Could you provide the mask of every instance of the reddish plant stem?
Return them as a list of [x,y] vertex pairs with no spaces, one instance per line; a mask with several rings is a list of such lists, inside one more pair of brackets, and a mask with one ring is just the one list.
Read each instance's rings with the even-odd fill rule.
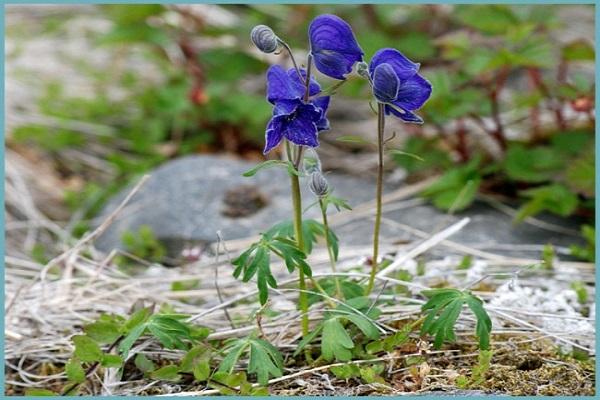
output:
[[[533,140],[535,141],[539,139],[541,134],[540,117],[540,110],[537,104],[531,108],[530,113],[530,117],[532,128],[532,132]],[[530,85],[533,90],[538,90],[538,84],[540,72],[538,67],[531,67],[527,69],[527,71],[529,77]]]
[[[535,87],[541,92],[543,96],[551,100],[551,94],[547,87],[544,83],[539,68],[530,69],[530,76]],[[567,126],[561,107],[561,101],[558,99],[554,99],[557,101],[551,101],[549,108],[554,114],[556,123],[561,130],[565,130]],[[563,59],[558,67],[557,80],[561,84],[566,78],[566,63]]]
[[505,151],[507,147],[507,143],[504,132],[504,128],[500,116],[500,112],[499,95],[502,88],[503,88],[509,73],[509,69],[505,67],[500,70],[496,76],[494,87],[490,90],[490,97],[492,112],[492,116],[495,126],[495,130],[491,132],[492,136],[496,141],[500,147],[502,151]]
[[463,163],[470,159],[470,155],[468,150],[467,141],[467,133],[463,118],[457,119],[457,128],[456,132],[457,140],[457,144],[456,149]]

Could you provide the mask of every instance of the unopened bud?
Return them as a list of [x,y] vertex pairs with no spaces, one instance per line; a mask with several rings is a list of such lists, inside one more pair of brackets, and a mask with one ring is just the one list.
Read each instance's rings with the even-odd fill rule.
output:
[[363,61],[357,63],[357,74],[364,78],[369,79],[369,67],[367,63]]
[[260,50],[265,53],[272,53],[276,51],[279,45],[279,40],[271,28],[265,25],[257,25],[252,29],[251,34],[251,39],[255,46]]
[[326,196],[329,191],[329,186],[327,181],[321,173],[317,171],[312,173],[310,179],[309,187],[312,193],[316,196],[320,198]]

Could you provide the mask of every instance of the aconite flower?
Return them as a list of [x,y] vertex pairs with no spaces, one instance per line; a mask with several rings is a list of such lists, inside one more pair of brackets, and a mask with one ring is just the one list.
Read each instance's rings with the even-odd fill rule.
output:
[[[295,69],[291,68],[286,71],[279,65],[273,65],[267,72],[267,99],[274,106],[272,119],[267,123],[266,136],[266,143],[263,153],[266,154],[279,144],[284,137],[296,145],[312,147],[318,147],[318,132],[329,129],[329,123],[325,115],[329,104],[329,96],[317,96],[321,91],[320,85],[311,76],[309,88],[308,98],[305,102],[306,88]],[[301,69],[302,78],[306,80],[306,71]]]
[[316,67],[320,72],[330,77],[341,80],[345,80],[345,75],[351,72],[355,63],[362,61],[364,53],[358,44],[356,40],[350,25],[340,18],[334,15],[326,14],[317,17],[312,21],[309,27],[309,37],[311,53]]
[[418,110],[429,98],[432,90],[431,84],[418,73],[421,64],[412,62],[399,51],[391,48],[386,48],[378,51],[373,57],[369,66],[369,71],[372,82],[374,95],[379,102],[385,104],[386,115],[393,114],[406,122],[415,123],[421,123],[424,121],[412,111]]

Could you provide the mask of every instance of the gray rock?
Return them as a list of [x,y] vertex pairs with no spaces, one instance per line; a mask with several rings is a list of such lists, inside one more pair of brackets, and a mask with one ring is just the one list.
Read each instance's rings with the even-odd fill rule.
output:
[[[124,209],[115,222],[96,242],[97,248],[106,251],[121,247],[121,237],[124,231],[137,231],[141,225],[149,225],[159,240],[166,244],[170,255],[176,257],[187,244],[206,244],[216,241],[216,232],[220,230],[225,240],[243,238],[264,231],[277,222],[291,219],[292,211],[289,179],[286,171],[280,168],[264,169],[249,179],[241,175],[256,164],[218,156],[190,156],[166,163],[151,173],[151,178]],[[497,244],[509,245],[550,243],[560,246],[567,246],[578,241],[577,234],[565,234],[524,223],[515,225],[512,218],[484,203],[476,202],[471,208],[456,215],[448,215],[427,204],[417,205],[405,209],[384,211],[384,218],[433,234],[468,215],[472,221],[450,240],[477,247],[493,246]],[[326,175],[337,196],[347,199],[352,206],[371,200],[375,192],[374,181],[331,173]],[[342,243],[363,245],[372,243],[372,218],[358,218],[348,223],[334,228]],[[382,244],[419,239],[399,227],[383,222],[381,237]],[[577,233],[577,221],[544,215],[545,220]],[[132,188],[126,188],[106,206],[99,221],[113,211]],[[501,250],[506,255],[539,257],[539,252],[524,251],[517,246],[509,248]],[[307,179],[301,178],[304,208],[316,200],[309,191]],[[305,217],[320,219],[320,212],[314,207],[305,213]],[[388,186],[387,191],[396,187]]]
[[[121,213],[115,222],[96,242],[97,248],[106,251],[121,247],[121,237],[124,231],[137,231],[141,225],[149,225],[157,237],[167,245],[171,255],[176,255],[186,242],[203,243],[215,242],[218,230],[226,240],[246,237],[264,230],[281,221],[292,218],[292,208],[290,196],[290,182],[286,171],[281,168],[271,168],[262,170],[252,177],[243,177],[242,173],[256,165],[231,158],[212,156],[189,156],[169,162],[151,172],[151,177]],[[337,195],[348,200],[352,206],[371,199],[375,190],[372,182],[334,174],[325,174]],[[126,188],[108,203],[101,215],[99,222],[116,208],[132,188]],[[303,207],[317,200],[308,190],[307,181],[302,177]],[[316,207],[306,212],[305,217],[319,218],[320,214]]]

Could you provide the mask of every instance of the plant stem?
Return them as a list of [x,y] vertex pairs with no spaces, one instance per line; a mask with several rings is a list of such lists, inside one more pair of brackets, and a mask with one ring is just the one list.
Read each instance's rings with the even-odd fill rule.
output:
[[383,169],[384,165],[383,157],[385,118],[384,109],[385,105],[381,103],[378,103],[378,170],[377,177],[376,200],[376,212],[373,239],[373,244],[372,267],[366,294],[369,295],[373,288],[378,265],[379,239],[379,235],[381,222],[382,206],[383,178]]
[[[298,249],[304,252],[304,244],[302,228],[302,215],[301,194],[300,190],[299,177],[294,174],[290,174],[291,184],[293,211],[293,222],[296,241]],[[300,291],[299,296],[299,304],[302,315],[302,332],[305,337],[309,332],[308,309],[308,300],[306,292],[306,285],[305,276],[302,270],[299,267],[299,287]],[[299,172],[299,165],[294,163],[295,170]],[[288,153],[288,157],[293,163],[292,155]]]
[[[336,274],[336,266],[335,255],[334,255],[330,240],[330,233],[327,216],[327,211],[323,202],[321,198],[319,198],[319,204],[321,209],[322,215],[323,224],[325,232],[326,243],[331,267],[333,273]],[[337,275],[334,278],[336,289],[336,295],[338,299],[342,299],[342,293],[340,284]]]

